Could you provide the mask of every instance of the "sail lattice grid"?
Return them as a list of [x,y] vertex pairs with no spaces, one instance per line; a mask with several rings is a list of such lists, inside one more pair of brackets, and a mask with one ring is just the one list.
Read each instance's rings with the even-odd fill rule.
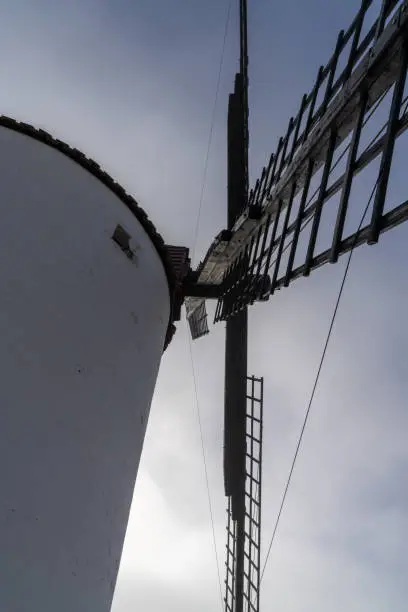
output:
[[[243,532],[238,527],[238,521],[233,519],[231,497],[228,498],[227,523],[226,568],[225,591],[225,612],[236,612],[241,609],[245,612],[259,612],[260,568],[261,538],[261,500],[262,472],[263,392],[263,379],[248,375],[247,380],[246,440],[245,508]],[[244,537],[244,561],[242,581],[243,585],[242,593],[243,601],[237,606],[237,541],[239,537]]]
[[[214,321],[225,320],[256,300],[266,299],[277,290],[288,285],[294,280],[327,263],[335,263],[342,254],[364,243],[375,244],[381,234],[408,219],[408,202],[397,202],[385,212],[384,207],[396,139],[408,128],[408,97],[404,96],[408,58],[408,1],[384,0],[379,15],[371,24],[366,24],[372,2],[363,0],[360,9],[348,30],[339,33],[335,50],[328,63],[320,68],[312,91],[303,97],[298,113],[289,123],[288,129],[251,192],[246,217],[251,218],[250,209],[261,210],[259,222],[251,226],[247,233],[240,231],[239,241],[228,244],[230,264],[225,271]],[[344,236],[351,192],[356,176],[375,161],[379,162],[372,197],[366,220],[358,227]],[[335,221],[330,229],[331,234],[329,248],[320,249],[318,239],[322,217],[329,206],[336,208]],[[367,143],[365,138],[371,117],[387,97],[389,101],[386,119],[379,132]],[[308,235],[306,247],[299,250],[300,238]],[[338,167],[343,159],[345,167],[339,176]],[[244,218],[242,228],[249,223]]]

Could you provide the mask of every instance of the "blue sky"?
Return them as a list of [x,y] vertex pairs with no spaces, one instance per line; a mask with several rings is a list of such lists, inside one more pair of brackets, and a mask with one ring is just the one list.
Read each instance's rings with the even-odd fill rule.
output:
[[[168,242],[192,246],[227,9],[226,0],[145,0],[131,1],[76,0],[69,3],[16,1],[1,5],[0,44],[0,112],[44,128],[93,157],[137,198]],[[377,247],[362,247],[355,255],[282,521],[263,582],[263,609],[279,612],[373,612],[406,610],[405,577],[408,567],[405,550],[408,502],[404,481],[408,460],[406,447],[408,372],[406,314],[408,305],[406,273],[407,227],[402,226],[384,237]],[[173,344],[162,360],[112,612],[178,610],[215,610],[219,604],[186,327],[182,321]],[[250,319],[250,370],[266,379],[264,503],[264,538],[269,540],[343,271],[342,260],[336,267],[328,266],[274,296],[268,303],[253,307]],[[326,0],[249,1],[251,156],[251,176],[255,178],[299,104],[302,94],[311,88],[319,65],[328,59],[340,28],[348,26],[360,3],[356,0],[328,4]],[[193,347],[221,564],[224,541],[224,502],[222,486],[223,328],[219,325]],[[228,35],[196,255],[201,256],[216,232],[226,224],[226,102],[238,64],[237,8],[234,1]],[[406,199],[401,140],[390,186],[391,201]],[[353,215],[357,218],[371,188],[369,173],[355,190]]]

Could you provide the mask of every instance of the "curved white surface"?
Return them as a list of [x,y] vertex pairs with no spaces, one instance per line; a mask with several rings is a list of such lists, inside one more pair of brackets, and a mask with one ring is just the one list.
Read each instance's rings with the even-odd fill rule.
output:
[[[134,485],[169,316],[168,285],[162,263],[147,234],[119,198],[83,168],[59,152],[31,138],[5,128],[0,128],[0,487],[0,610],[7,612],[106,612],[110,609]],[[110,238],[119,223],[130,233],[137,256],[132,262]]]

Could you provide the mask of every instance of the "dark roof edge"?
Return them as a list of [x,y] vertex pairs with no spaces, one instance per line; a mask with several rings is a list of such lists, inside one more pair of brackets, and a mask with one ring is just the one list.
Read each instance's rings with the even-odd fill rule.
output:
[[[173,300],[174,292],[176,281],[172,265],[165,246],[164,240],[148,217],[147,213],[139,206],[135,199],[131,196],[106,172],[93,160],[87,157],[79,150],[71,147],[64,142],[51,136],[49,133],[42,129],[38,129],[24,122],[19,122],[14,119],[4,115],[0,115],[0,127],[4,127],[26,135],[39,141],[57,150],[73,160],[86,170],[92,174],[116,195],[127,207],[134,215],[140,223],[150,238],[158,253],[162,261],[165,271],[169,287],[170,299]],[[172,335],[170,329],[174,327],[170,315],[169,327],[167,331],[167,336]],[[168,342],[166,339],[165,349]]]

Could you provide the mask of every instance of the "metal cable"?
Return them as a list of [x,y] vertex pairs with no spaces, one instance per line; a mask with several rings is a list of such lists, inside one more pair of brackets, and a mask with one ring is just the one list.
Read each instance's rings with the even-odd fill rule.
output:
[[339,291],[322,354],[317,372],[311,394],[299,437],[294,456],[291,466],[277,517],[261,574],[261,581],[262,581],[277,531],[291,481],[303,437],[310,413],[321,372],[337,314],[339,306],[348,274],[353,254],[358,238],[360,232],[378,184],[379,176],[378,176],[371,193],[356,233],[347,261]]
[[216,91],[213,108],[210,125],[209,135],[204,165],[203,177],[199,202],[198,212],[195,226],[191,259],[193,261],[196,249],[202,208],[203,204],[208,171],[209,157],[214,129],[216,108],[218,104],[218,100],[221,81],[222,71],[224,60],[226,43],[231,13],[232,4],[232,0],[229,0],[224,31],[219,68],[216,87]]
[[[214,128],[216,108],[217,108],[225,51],[227,37],[232,5],[232,0],[229,0],[222,44],[219,69],[217,79],[216,90],[211,119],[209,135],[205,159],[202,184],[196,221],[193,240],[191,260],[193,261],[196,249],[202,208],[207,180],[209,157]],[[198,395],[197,380],[193,357],[192,340],[189,332],[188,334],[189,342],[189,349],[195,397],[196,411],[199,428],[202,454],[207,494],[211,525],[215,559],[216,563],[221,608],[222,612],[224,608],[219,558],[217,548],[214,518],[211,497],[203,431]]]
[[224,610],[220,567],[216,540],[215,525],[210,491],[208,471],[205,450],[203,431],[198,396],[198,392],[196,374],[194,363],[192,345],[192,340],[190,335],[188,332],[190,354],[193,382],[195,395],[196,411],[199,428],[205,478],[207,493],[209,510],[211,523],[213,544],[216,563],[220,596],[221,610]]

